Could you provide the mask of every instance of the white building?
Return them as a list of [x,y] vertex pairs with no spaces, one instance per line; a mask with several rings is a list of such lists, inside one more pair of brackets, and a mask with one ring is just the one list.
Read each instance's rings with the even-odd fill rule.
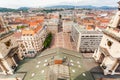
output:
[[82,26],[78,26],[76,23],[72,28],[71,35],[74,42],[77,48],[77,51],[84,53],[93,53],[95,50],[96,49],[98,48],[101,40],[103,36],[102,32],[98,31],[88,31]]
[[63,20],[62,24],[63,30],[63,32],[71,32],[72,26],[74,22],[71,20]]
[[58,32],[58,27],[59,19],[46,19],[44,23],[44,25],[48,26],[47,27],[47,31],[53,33],[54,34]]
[[74,12],[71,10],[66,10],[61,12],[60,11],[61,18],[64,20],[68,19],[72,20],[74,15]]
[[41,49],[45,46],[43,46],[43,42],[44,42],[47,35],[47,27],[46,26],[42,27],[43,26],[38,26],[37,28],[33,29],[28,29],[22,30],[22,34],[20,38],[19,40],[18,38],[19,47],[19,51],[20,49],[21,53],[22,51],[25,56],[31,56],[31,57],[35,56],[38,51],[43,50]]
[[96,50],[93,56],[93,57],[95,60],[95,61],[99,63],[104,73],[104,75],[108,75],[109,74],[111,75],[120,74],[120,28],[119,23],[120,25],[119,19],[120,21],[120,15],[119,17],[120,13],[120,9],[116,14],[115,17],[110,24],[111,24],[111,26],[107,28],[107,29],[103,31],[104,35],[100,44],[100,47],[97,49]]

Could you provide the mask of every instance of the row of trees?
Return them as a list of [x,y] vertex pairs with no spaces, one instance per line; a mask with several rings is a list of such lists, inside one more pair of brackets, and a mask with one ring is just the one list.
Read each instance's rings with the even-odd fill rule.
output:
[[27,27],[25,26],[17,26],[17,29],[21,29]]
[[48,34],[43,44],[45,49],[49,47],[50,47],[50,46],[52,39],[53,35],[52,37],[52,33],[48,33]]
[[21,11],[26,12],[29,10],[27,9],[17,9],[5,8],[0,8],[0,12],[17,12]]

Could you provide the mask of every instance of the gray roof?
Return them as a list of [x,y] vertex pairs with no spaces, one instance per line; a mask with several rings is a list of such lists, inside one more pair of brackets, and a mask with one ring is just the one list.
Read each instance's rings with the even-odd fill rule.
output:
[[74,27],[79,33],[84,34],[102,34],[102,32],[101,31],[89,30],[91,31],[86,30],[84,26],[78,25],[76,24]]
[[[60,65],[63,65],[68,66],[69,70],[70,77],[68,78],[71,80],[81,80],[86,79],[93,80],[92,76],[89,72],[85,72],[87,71],[92,68],[90,67],[88,67],[89,62],[91,62],[91,59],[90,61],[84,60],[83,59],[80,53],[78,53],[74,51],[68,50],[61,48],[57,48],[53,49],[49,49],[42,52],[41,55],[40,55],[34,59],[33,59],[29,61],[28,61],[20,66],[18,68],[17,72],[27,72],[27,73],[24,80],[46,80],[46,78],[49,78],[47,76],[49,72],[49,68],[51,65],[55,65],[54,62],[54,60],[66,58],[65,57],[67,58],[67,61],[64,63]],[[49,63],[49,65],[47,66],[44,65],[47,64]],[[71,65],[67,65],[68,62]]]
[[[103,75],[103,71],[102,73],[100,66],[99,68],[98,66],[94,60],[90,58],[85,58],[80,54],[82,53],[77,53],[77,52],[61,48],[55,48],[53,49],[49,49],[44,51],[38,56],[32,59],[25,59],[20,63],[18,68],[17,69],[16,73],[13,75],[9,75],[1,76],[0,74],[0,78],[4,78],[2,79],[9,78],[16,78],[17,75],[18,79],[20,76],[22,79],[23,80],[54,80],[52,79],[48,79],[48,77],[49,73],[52,77],[54,77],[54,73],[50,73],[49,70],[53,67],[54,67],[53,70],[56,70],[57,68],[55,66],[59,67],[62,66],[62,68],[69,66],[68,67],[69,71],[69,75],[67,75],[68,80],[94,80],[106,77],[107,76],[100,76]],[[65,56],[67,59],[67,61],[65,62],[68,62],[73,65],[66,65],[66,63],[61,64],[61,65],[58,65],[52,64],[53,60],[58,59],[63,59]],[[108,77],[106,78],[111,78],[108,74]],[[50,65],[47,65],[45,64],[50,63]],[[112,77],[115,78],[119,78],[117,77]],[[61,67],[59,70],[61,71]]]

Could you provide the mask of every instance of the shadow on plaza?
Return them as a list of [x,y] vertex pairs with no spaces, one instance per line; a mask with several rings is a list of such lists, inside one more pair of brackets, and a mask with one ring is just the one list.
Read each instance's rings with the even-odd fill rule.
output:
[[22,65],[30,61],[32,58],[26,58],[22,60],[18,63],[18,65],[15,70],[14,73],[18,73],[18,71],[21,67]]
[[[114,79],[119,80],[120,79],[120,75],[104,75],[103,71],[100,66],[99,66],[92,68],[92,69],[81,74],[74,79],[75,80],[101,80],[103,78],[110,79]],[[83,74],[84,74],[84,75],[83,76]]]

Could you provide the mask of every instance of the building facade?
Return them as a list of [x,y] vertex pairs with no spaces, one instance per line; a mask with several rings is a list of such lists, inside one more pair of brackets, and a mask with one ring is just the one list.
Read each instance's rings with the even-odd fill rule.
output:
[[22,54],[18,52],[18,45],[16,40],[15,37],[14,37],[12,32],[10,33],[9,33],[5,35],[2,37],[0,37],[0,74],[13,74],[14,71],[18,65],[19,61],[23,59],[23,58]]
[[100,44],[100,47],[97,49],[96,50],[94,54],[93,55],[93,59],[94,57],[95,61],[99,63],[101,68],[102,68],[102,69],[104,73],[104,75],[109,75],[107,74],[113,75],[120,74],[120,48],[119,50],[120,46],[120,30],[119,23],[120,25],[119,19],[120,21],[120,15],[119,17],[120,13],[120,9],[116,14],[114,18],[113,20],[112,18],[110,25],[112,26],[110,26],[105,30],[103,30],[104,35]]
[[48,26],[47,27],[47,31],[53,33],[54,34],[58,32],[58,26],[59,20],[57,19],[47,19],[44,21],[44,25]]
[[91,31],[86,30],[83,26],[81,26],[76,25],[72,27],[71,35],[73,40],[74,41],[77,48],[77,51],[84,53],[94,53],[95,49],[97,49],[99,46],[101,40],[103,36],[102,32],[98,31],[96,31],[92,30],[94,31],[89,30]]
[[20,51],[26,56],[35,56],[36,55],[38,51],[42,50],[43,46],[44,48],[43,44],[47,35],[47,27],[46,26],[42,27],[43,26],[38,26],[38,27],[32,30],[33,29],[28,29],[22,30],[22,34],[20,38],[18,39],[19,47],[19,51]]
[[63,20],[62,22],[63,32],[71,32],[71,29],[74,22],[71,20]]

